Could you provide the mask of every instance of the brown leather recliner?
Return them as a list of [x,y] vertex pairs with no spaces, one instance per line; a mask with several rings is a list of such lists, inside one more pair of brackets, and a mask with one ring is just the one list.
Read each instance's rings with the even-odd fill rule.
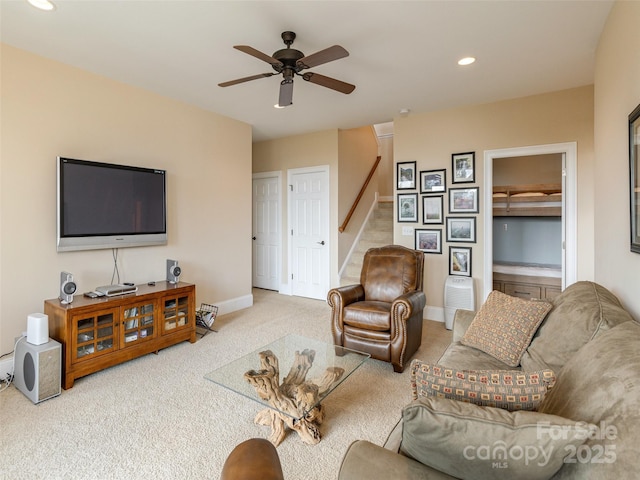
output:
[[396,245],[369,249],[365,254],[360,279],[360,284],[336,288],[329,291],[327,301],[332,308],[332,332],[335,345],[372,354],[372,358],[392,363],[395,372],[401,372],[421,344],[423,316],[426,299],[423,289],[423,276],[424,256],[423,252]]

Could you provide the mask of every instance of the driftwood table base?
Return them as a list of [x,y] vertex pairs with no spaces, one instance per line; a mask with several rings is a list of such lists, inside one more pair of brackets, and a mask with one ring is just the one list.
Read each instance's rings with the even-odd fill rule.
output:
[[280,374],[278,359],[270,349],[259,353],[260,370],[249,370],[243,376],[255,389],[260,398],[268,402],[273,408],[268,408],[259,412],[254,419],[255,423],[271,427],[270,441],[276,446],[282,442],[288,429],[295,431],[305,443],[312,445],[317,444],[321,438],[319,427],[324,418],[324,411],[318,401],[344,373],[344,369],[337,367],[328,367],[320,378],[309,380],[305,379],[313,363],[315,356],[315,351],[306,349],[301,352],[295,351],[295,358],[288,375],[279,383]]

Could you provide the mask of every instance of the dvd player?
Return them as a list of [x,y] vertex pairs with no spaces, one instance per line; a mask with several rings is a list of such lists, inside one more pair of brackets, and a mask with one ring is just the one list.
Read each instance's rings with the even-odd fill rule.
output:
[[128,294],[137,292],[138,288],[134,285],[118,284],[113,285],[96,287],[95,291],[101,293],[105,296],[109,297]]

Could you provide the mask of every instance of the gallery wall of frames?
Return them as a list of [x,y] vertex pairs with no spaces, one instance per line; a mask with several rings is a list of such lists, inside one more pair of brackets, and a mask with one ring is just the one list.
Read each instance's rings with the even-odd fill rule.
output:
[[[420,250],[427,254],[442,254],[443,236],[449,247],[449,274],[471,277],[472,244],[476,243],[476,226],[479,209],[479,188],[476,184],[475,151],[451,154],[451,169],[441,169],[417,171],[417,161],[405,161],[396,163],[397,219],[398,223],[419,223],[424,227],[415,229],[415,249]],[[450,184],[446,183],[449,177]]]

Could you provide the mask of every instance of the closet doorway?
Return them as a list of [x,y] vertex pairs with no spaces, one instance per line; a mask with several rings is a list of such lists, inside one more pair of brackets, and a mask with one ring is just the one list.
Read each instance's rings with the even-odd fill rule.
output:
[[[484,299],[498,285],[505,287],[505,293],[527,296],[527,291],[510,292],[506,290],[512,285],[508,279],[518,280],[517,275],[540,277],[540,284],[543,276],[560,277],[548,283],[556,282],[557,286],[541,287],[540,294],[534,285],[531,296],[545,298],[545,290],[551,295],[575,282],[577,277],[576,190],[576,177],[577,147],[575,143],[568,143],[486,151],[484,157],[484,214],[486,219],[484,233]],[[503,187],[498,195],[504,198],[496,198],[494,211],[494,187]],[[537,164],[534,169],[529,168],[529,162]]]
[[281,188],[282,183],[280,171],[260,173],[253,174],[252,181],[252,286],[259,288],[277,291],[280,289],[281,249],[282,228],[281,215],[282,195]]

